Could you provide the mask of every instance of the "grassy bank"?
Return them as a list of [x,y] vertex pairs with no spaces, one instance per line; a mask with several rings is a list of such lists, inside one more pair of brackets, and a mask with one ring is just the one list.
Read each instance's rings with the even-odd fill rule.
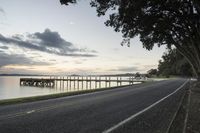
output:
[[[130,86],[128,85],[123,85],[125,86],[121,86],[106,88],[96,89],[90,90],[86,90],[71,92],[67,92],[61,93],[51,94],[39,96],[26,97],[20,98],[8,99],[4,100],[0,100],[0,105],[7,105],[20,103],[31,102],[42,100],[44,100],[56,98],[70,96],[82,94],[91,93],[101,91],[115,89],[121,87]],[[147,84],[151,82],[146,82],[142,84]],[[137,85],[136,83],[135,85]]]

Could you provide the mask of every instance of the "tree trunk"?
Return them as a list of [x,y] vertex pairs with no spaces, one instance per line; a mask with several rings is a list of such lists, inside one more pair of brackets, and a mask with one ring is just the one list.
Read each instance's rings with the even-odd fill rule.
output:
[[[193,70],[195,75],[194,76],[196,76],[197,79],[200,82],[200,66],[199,63],[194,63],[194,62],[191,62],[189,61],[191,65],[193,67]],[[198,62],[198,60],[195,61]],[[190,59],[189,59],[190,60]]]
[[200,82],[200,72],[198,72],[197,77],[198,82]]
[[198,74],[196,86],[200,91],[200,71]]
[[199,14],[200,12],[200,1],[198,0],[192,0],[196,9]]

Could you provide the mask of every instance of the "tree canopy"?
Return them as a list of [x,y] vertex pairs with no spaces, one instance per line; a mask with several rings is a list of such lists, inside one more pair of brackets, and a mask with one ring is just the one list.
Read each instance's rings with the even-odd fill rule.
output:
[[192,69],[190,65],[185,58],[185,57],[178,52],[177,49],[172,49],[168,50],[168,52],[164,53],[163,57],[162,55],[162,60],[159,61],[158,70],[158,74],[161,75],[165,76],[167,77],[171,75],[184,76],[192,76],[193,74],[193,73]]
[[[155,44],[159,46],[164,45],[171,49],[171,46],[175,46],[180,53],[185,56],[188,62],[189,62],[197,76],[200,77],[200,0],[91,0],[90,5],[96,8],[97,14],[99,16],[105,15],[108,11],[112,10],[109,15],[109,19],[105,23],[106,25],[113,27],[116,32],[122,32],[124,39],[122,44],[130,44],[130,39],[136,37],[134,36],[139,36],[144,48],[151,50]],[[61,4],[67,5],[71,3],[77,3],[77,0],[60,0]]]

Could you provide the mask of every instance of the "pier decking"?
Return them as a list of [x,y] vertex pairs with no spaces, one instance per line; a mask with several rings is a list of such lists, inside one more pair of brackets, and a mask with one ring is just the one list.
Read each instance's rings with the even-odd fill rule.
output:
[[39,78],[20,78],[20,85],[24,86],[28,86],[45,87],[54,87],[59,85],[61,88],[61,85],[64,89],[64,85],[70,86],[74,85],[74,89],[76,83],[79,89],[80,86],[79,85],[80,83],[83,89],[83,84],[85,84],[86,88],[90,87],[90,89],[92,85],[90,84],[94,83],[96,89],[97,88],[101,88],[101,83],[103,82],[105,83],[105,87],[111,87],[111,83],[113,83],[113,82],[117,84],[117,86],[121,86],[123,84],[121,83],[126,83],[130,84],[146,82],[148,80],[145,78],[136,78],[129,76],[131,77],[117,76],[49,76],[51,77]]

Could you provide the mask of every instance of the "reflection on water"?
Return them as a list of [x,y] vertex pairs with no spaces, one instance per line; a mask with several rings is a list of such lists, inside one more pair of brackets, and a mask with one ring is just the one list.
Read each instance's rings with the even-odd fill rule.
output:
[[[24,78],[22,77],[3,76],[1,77],[0,78],[0,100],[3,99],[7,99],[23,97],[34,96],[49,94],[65,92],[76,91],[90,89],[95,89],[97,85],[99,89],[100,88],[103,88],[111,86],[117,86],[117,83],[113,82],[112,81],[110,85],[106,85],[106,83],[105,82],[101,82],[101,84],[95,84],[95,82],[92,82],[90,87],[86,82],[85,82],[77,84],[77,82],[69,84],[66,83],[68,82],[61,83],[58,81],[57,85],[53,88],[38,87],[24,86],[20,86],[20,78]],[[123,83],[120,85],[126,85],[129,83]],[[40,77],[35,77],[37,78],[42,78]],[[30,77],[33,78],[35,78],[34,77]]]
[[4,76],[0,77],[0,99],[7,99],[14,98],[25,97],[32,96],[43,95],[47,94],[58,93],[59,91],[55,90],[57,89],[45,88],[34,87],[24,86],[20,86],[19,81],[20,77],[13,77],[9,76],[5,77]]

